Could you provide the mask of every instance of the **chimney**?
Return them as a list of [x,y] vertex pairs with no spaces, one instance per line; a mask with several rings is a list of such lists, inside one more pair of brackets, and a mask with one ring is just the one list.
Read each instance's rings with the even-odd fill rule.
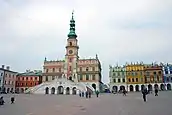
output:
[[5,65],[2,65],[2,69],[4,69]]
[[7,66],[6,69],[9,70],[10,70],[10,66]]

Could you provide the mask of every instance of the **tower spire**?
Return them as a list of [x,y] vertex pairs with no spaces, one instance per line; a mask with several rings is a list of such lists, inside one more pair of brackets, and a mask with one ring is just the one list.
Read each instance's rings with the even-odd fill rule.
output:
[[74,10],[72,13],[72,17],[70,21],[70,31],[68,35],[69,38],[76,38],[77,36],[75,32],[75,25],[74,14]]

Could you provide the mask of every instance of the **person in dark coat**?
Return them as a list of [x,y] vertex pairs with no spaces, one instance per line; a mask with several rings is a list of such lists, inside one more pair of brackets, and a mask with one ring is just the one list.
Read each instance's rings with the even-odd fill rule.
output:
[[147,101],[146,96],[148,93],[146,88],[142,90],[142,93],[144,102],[146,102]]
[[84,92],[82,92],[82,97],[84,97]]
[[155,91],[155,96],[158,96],[158,88],[156,88]]
[[89,98],[91,98],[91,92],[90,91],[88,92]]
[[13,97],[15,96],[11,97],[11,104],[14,104],[15,98]]
[[0,105],[4,105],[5,101],[4,103],[4,100],[2,96],[0,99]]
[[85,96],[86,94],[86,98],[88,98],[88,92],[87,90]]

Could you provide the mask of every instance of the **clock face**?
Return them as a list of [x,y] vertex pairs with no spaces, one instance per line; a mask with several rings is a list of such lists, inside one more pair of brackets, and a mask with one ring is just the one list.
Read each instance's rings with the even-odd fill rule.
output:
[[69,50],[69,54],[72,54],[73,52],[73,50]]

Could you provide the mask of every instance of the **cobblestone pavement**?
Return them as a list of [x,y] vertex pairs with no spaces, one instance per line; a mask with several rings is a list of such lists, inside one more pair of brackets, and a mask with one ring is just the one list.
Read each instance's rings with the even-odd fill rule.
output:
[[5,102],[6,102],[4,106],[0,106],[0,115],[171,115],[172,111],[171,107],[172,103],[172,92],[160,92],[158,97],[156,97],[152,94],[148,95],[148,100],[147,102],[143,102],[141,93],[129,93],[126,97],[121,95],[121,94],[116,95],[112,94],[102,94],[98,99],[94,96],[90,99],[81,98],[77,96],[66,95],[62,96],[56,95],[24,95],[26,94],[20,95],[16,95],[16,103],[14,104],[10,104],[10,96],[12,95],[4,95]]

